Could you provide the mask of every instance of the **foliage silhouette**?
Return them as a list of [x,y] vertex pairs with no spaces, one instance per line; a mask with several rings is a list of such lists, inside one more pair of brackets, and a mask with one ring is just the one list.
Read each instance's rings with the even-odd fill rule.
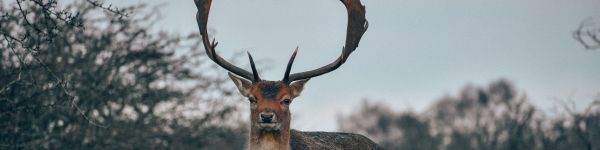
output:
[[210,64],[206,64],[205,56],[199,46],[197,35],[180,36],[163,32],[152,32],[150,28],[155,17],[154,13],[146,16],[130,15],[147,9],[143,5],[127,7],[118,9],[92,0],[75,2],[64,7],[54,0],[18,0],[10,4],[1,3],[0,31],[2,40],[0,44],[0,116],[0,149],[208,149],[213,148],[240,149],[244,146],[246,130],[244,123],[229,120],[237,115],[238,106],[221,101],[239,100],[232,94],[233,90],[223,85],[227,80],[218,75],[211,75],[210,71],[217,68]]

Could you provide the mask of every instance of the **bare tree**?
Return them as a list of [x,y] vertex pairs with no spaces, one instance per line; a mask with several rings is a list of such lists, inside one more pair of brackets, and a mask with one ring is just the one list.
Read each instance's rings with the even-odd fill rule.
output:
[[239,149],[244,145],[246,130],[240,122],[230,121],[237,111],[237,106],[213,101],[214,97],[229,100],[240,100],[230,95],[234,89],[221,85],[227,80],[205,73],[217,67],[210,65],[206,65],[197,35],[179,36],[170,33],[149,31],[156,14],[138,15],[140,11],[148,9],[142,6],[134,6],[118,8],[95,1],[77,1],[68,5],[60,5],[54,0],[17,0],[8,5],[0,0],[0,39],[0,121],[0,149],[183,149],[222,148]]

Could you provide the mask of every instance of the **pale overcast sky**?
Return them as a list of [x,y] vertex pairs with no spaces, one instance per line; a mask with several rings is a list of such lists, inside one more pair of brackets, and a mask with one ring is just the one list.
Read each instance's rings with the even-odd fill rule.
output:
[[[397,111],[413,110],[420,111],[425,109],[438,98],[448,94],[456,95],[467,83],[485,86],[492,80],[506,78],[514,82],[520,91],[525,91],[534,104],[545,110],[552,110],[557,103],[554,99],[572,99],[579,106],[587,106],[600,91],[600,51],[587,51],[572,38],[572,33],[583,19],[594,16],[600,16],[600,0],[363,0],[370,25],[358,48],[341,68],[331,73],[311,79],[301,96],[291,105],[294,118],[292,129],[333,131],[337,129],[336,116],[356,109],[363,98],[382,101]],[[209,27],[219,42],[218,53],[227,58],[231,57],[234,52],[250,51],[256,59],[269,61],[261,66],[270,70],[259,70],[263,79],[280,80],[291,52],[298,45],[300,49],[292,73],[320,67],[338,57],[345,39],[346,15],[344,6],[337,0],[214,0],[211,12]],[[192,0],[144,0],[151,5],[160,5],[163,18],[156,26],[157,30],[163,30],[185,34],[198,32],[195,16],[196,9]],[[107,1],[117,7],[142,1],[113,1]],[[247,65],[247,60],[243,59],[239,65]]]

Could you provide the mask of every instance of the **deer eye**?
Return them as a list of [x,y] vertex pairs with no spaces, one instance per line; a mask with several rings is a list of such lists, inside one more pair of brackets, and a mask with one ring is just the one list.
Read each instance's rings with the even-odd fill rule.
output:
[[251,103],[255,103],[256,102],[256,98],[252,96],[248,97],[248,99]]
[[291,101],[292,100],[285,98],[287,99],[282,100],[281,103],[283,105],[290,105]]

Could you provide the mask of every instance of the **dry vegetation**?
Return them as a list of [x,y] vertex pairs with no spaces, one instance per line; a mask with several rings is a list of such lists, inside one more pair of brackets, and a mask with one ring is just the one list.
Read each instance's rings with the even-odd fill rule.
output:
[[[92,0],[76,2],[59,8],[55,0],[17,0],[12,2],[0,1],[0,120],[0,149],[243,149],[247,136],[247,124],[234,117],[239,113],[237,105],[222,103],[239,99],[231,88],[223,88],[230,82],[224,79],[225,75],[211,75],[205,71],[215,69],[200,48],[197,35],[179,36],[162,32],[150,32],[150,28],[155,14],[144,16],[134,15],[148,8],[135,6],[118,9]],[[584,111],[577,112],[567,109],[562,115],[550,116],[530,104],[524,94],[517,92],[510,82],[499,80],[486,87],[467,86],[459,95],[444,97],[423,113],[397,112],[381,104],[365,103],[358,112],[340,117],[340,129],[366,135],[390,149],[600,149],[600,100],[597,100]]]
[[56,1],[40,0],[17,1],[1,5],[0,34],[0,121],[0,149],[193,149],[220,148],[239,149],[243,147],[246,131],[244,123],[233,121],[222,123],[236,114],[237,106],[213,101],[218,97],[221,102],[236,100],[231,89],[223,88],[224,78],[209,75],[202,70],[212,70],[212,65],[205,64],[204,55],[198,47],[198,36],[178,36],[167,33],[153,32],[149,30],[155,14],[144,16],[135,15],[140,11],[149,10],[141,6],[134,6],[121,9],[112,8],[95,1],[78,1],[61,9]]

